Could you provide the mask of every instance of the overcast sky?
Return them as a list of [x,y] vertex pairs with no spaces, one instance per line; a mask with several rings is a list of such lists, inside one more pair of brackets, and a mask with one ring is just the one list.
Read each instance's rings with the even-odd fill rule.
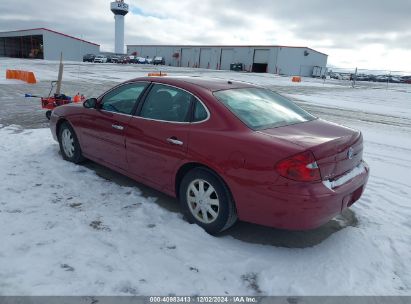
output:
[[[307,46],[328,54],[328,63],[336,66],[411,71],[411,0],[344,0],[338,1],[326,0],[203,0],[127,0],[131,11],[125,18],[125,44],[257,44]],[[114,47],[114,19],[110,9],[110,0],[43,0],[39,1],[27,0],[2,1],[0,3],[0,31],[45,27],[100,44],[102,51],[112,51]]]

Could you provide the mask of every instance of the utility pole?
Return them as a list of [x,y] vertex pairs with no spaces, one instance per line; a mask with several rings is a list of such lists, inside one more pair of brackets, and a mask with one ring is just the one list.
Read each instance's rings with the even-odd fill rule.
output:
[[352,87],[354,88],[356,83],[357,75],[357,70],[358,70],[356,66],[355,70],[355,74],[353,76],[353,80]]
[[60,95],[61,89],[62,78],[63,72],[63,61],[62,63],[63,57],[62,52],[61,52],[59,68],[58,77],[56,92],[57,95]]

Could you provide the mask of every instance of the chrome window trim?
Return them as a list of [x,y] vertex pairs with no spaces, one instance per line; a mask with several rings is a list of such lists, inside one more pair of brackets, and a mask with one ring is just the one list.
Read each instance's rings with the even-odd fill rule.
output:
[[[205,122],[209,120],[211,116],[211,114],[207,107],[198,96],[197,96],[191,92],[182,88],[172,85],[159,82],[150,82],[153,84],[157,84],[167,86],[181,90],[189,94],[202,104],[205,109],[207,113],[207,118],[203,120],[194,122],[184,122],[172,121],[146,118],[139,115],[133,115],[133,117],[146,120],[161,122],[167,123],[186,124],[196,124]],[[146,101],[145,99],[144,102]]]
[[131,117],[134,115],[122,113],[118,112],[110,111],[102,109],[99,109],[99,111],[108,113],[121,115]]

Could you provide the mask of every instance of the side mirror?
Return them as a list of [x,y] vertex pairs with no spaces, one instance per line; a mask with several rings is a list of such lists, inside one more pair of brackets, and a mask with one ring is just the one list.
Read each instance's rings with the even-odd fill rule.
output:
[[85,100],[83,104],[84,108],[91,109],[92,109],[96,108],[97,104],[97,98],[90,98],[86,100]]

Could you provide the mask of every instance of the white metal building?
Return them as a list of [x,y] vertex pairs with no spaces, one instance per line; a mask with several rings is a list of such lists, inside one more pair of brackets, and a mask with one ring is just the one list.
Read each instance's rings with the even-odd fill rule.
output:
[[151,57],[160,56],[165,58],[165,65],[185,67],[196,67],[208,69],[214,69],[229,70],[232,63],[242,63],[245,71],[276,73],[277,74],[289,75],[312,76],[314,66],[321,67],[327,66],[327,55],[307,47],[273,46],[231,46],[203,45],[199,46],[177,45],[127,45],[127,54],[132,54],[143,57]]
[[0,32],[0,57],[33,58],[51,60],[60,60],[60,52],[63,52],[63,60],[82,61],[82,56],[89,53],[96,54],[100,53],[100,45],[48,29],[44,28],[37,28],[35,29],[31,29],[15,31]]

